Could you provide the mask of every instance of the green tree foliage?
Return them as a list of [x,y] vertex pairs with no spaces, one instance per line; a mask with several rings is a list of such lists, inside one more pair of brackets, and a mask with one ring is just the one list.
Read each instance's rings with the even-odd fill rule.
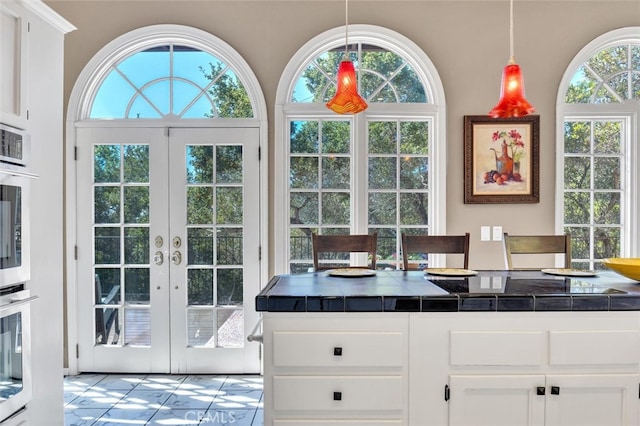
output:
[[208,91],[212,97],[216,108],[205,116],[211,118],[217,117],[222,118],[249,118],[253,117],[253,109],[247,92],[242,84],[234,73],[221,63],[210,63],[208,69],[201,67],[201,70],[206,78],[215,82]]
[[583,65],[577,70],[565,96],[565,103],[619,103],[629,99],[640,100],[640,45],[631,45],[625,44],[604,49],[594,55]]
[[[290,223],[295,226],[291,229],[291,255],[293,259],[310,259],[310,233],[318,227],[323,226],[323,233],[349,233],[351,222],[351,204],[353,200],[351,177],[352,158],[349,145],[351,130],[348,121],[336,120],[318,120],[292,121],[290,131]],[[398,226],[398,217],[406,225],[427,225],[428,219],[428,127],[426,122],[393,120],[389,121],[369,121],[368,126],[369,225]],[[427,99],[424,86],[408,62],[398,55],[376,46],[362,45],[359,49],[351,45],[349,57],[358,69],[360,93],[369,103],[426,103]],[[294,93],[293,101],[325,103],[336,93],[335,73],[344,56],[344,48],[337,48],[316,57],[304,70],[296,87],[305,87],[305,93]],[[392,256],[396,249],[397,231],[379,228],[379,251],[384,259]],[[399,194],[400,189],[416,192]],[[363,54],[358,59],[358,50]]]
[[[394,53],[375,46],[362,45],[362,57],[359,61],[354,45],[350,47],[349,58],[356,66],[358,75],[361,94],[368,102],[389,103],[405,103],[410,102],[423,103],[427,102],[425,90],[417,74],[403,58]],[[313,60],[301,75],[305,88],[312,95],[311,99],[305,99],[305,101],[326,103],[334,96],[336,87],[335,74],[340,62],[344,59],[344,47],[340,47],[319,56]],[[294,92],[294,100],[303,95]]]
[[[315,228],[320,225],[349,226],[350,216],[350,176],[351,172],[350,141],[350,127],[348,122],[343,120],[312,120],[308,121],[295,121],[291,123],[290,149],[291,153],[290,172],[290,223],[296,225],[303,224],[310,225],[300,229],[308,239]],[[320,203],[322,203],[322,215],[319,214]],[[319,190],[321,192],[309,191],[309,189]]]
[[[187,221],[189,225],[188,232],[188,253],[187,257],[189,265],[224,265],[237,266],[243,264],[243,237],[242,233],[243,215],[242,188],[236,185],[243,183],[243,156],[242,147],[237,145],[221,145],[215,146],[195,145],[187,147]],[[231,305],[242,304],[242,269],[238,268],[221,269],[214,281],[214,276],[210,269],[190,269],[188,290],[189,304],[200,305],[210,305],[214,303],[213,283],[217,282],[217,304]]]
[[421,103],[427,102],[424,87],[416,74],[405,60],[396,54],[385,50],[372,48],[371,50],[364,50],[361,66],[362,71],[361,78],[361,90],[367,100],[382,103],[406,103],[410,102]]
[[619,227],[622,221],[620,191],[622,180],[622,125],[621,121],[595,120],[587,121],[565,122],[564,216],[564,221],[567,231],[572,234],[573,258],[590,258],[591,231],[593,232],[594,256],[598,259],[606,257],[615,257],[619,255]]
[[[565,169],[564,174],[564,221],[566,231],[572,234],[573,258],[598,259],[620,256],[620,227],[622,223],[621,199],[624,150],[622,137],[625,131],[621,120],[604,118],[564,122]],[[602,49],[578,68],[565,95],[565,103],[582,103],[605,104],[626,102],[630,100],[640,100],[640,44],[623,44]]]
[[[97,264],[115,264],[142,265],[138,268],[125,268],[123,284],[119,274],[112,274],[113,270],[100,268],[106,290],[118,285],[124,288],[125,303],[150,303],[149,255],[149,145],[96,145],[94,152],[94,186],[95,223],[109,225],[95,228],[95,255]],[[243,215],[242,188],[237,186],[243,182],[243,147],[236,145],[194,145],[188,147],[186,168],[187,188],[188,250],[187,259],[190,265],[242,265],[243,242],[242,229]],[[230,268],[217,275],[217,291],[213,291],[213,275],[197,268],[192,270],[188,291],[190,303],[212,305],[215,293],[219,304],[242,304],[242,268]],[[223,76],[219,81],[227,83],[226,89],[217,89],[220,109],[227,114],[246,114],[252,110],[250,104],[242,102],[244,90],[230,79]],[[240,98],[240,105],[234,109],[232,104]],[[124,251],[124,259],[120,258],[122,243]],[[215,243],[217,259],[213,259]],[[218,225],[226,226],[219,230]]]

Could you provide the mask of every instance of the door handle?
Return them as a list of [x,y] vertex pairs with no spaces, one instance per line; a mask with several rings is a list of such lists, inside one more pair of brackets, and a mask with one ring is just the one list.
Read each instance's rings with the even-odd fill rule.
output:
[[181,239],[179,236],[175,236],[172,241],[172,243],[175,249],[177,249],[181,247],[182,243]]
[[181,263],[182,259],[181,253],[178,251],[176,251],[173,253],[171,258],[174,265],[178,265]]
[[157,251],[154,256],[153,259],[154,263],[159,266],[160,265],[162,265],[164,261],[164,257],[162,251]]

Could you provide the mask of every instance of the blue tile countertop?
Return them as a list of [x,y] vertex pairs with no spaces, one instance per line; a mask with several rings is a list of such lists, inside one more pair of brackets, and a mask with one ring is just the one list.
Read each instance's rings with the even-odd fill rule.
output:
[[255,299],[257,311],[270,312],[431,312],[502,311],[640,311],[640,283],[626,278],[611,271],[599,271],[595,277],[569,277],[546,274],[540,271],[478,271],[477,275],[467,277],[430,275],[422,271],[395,271],[379,270],[373,276],[357,277],[346,277],[332,276],[325,272],[275,276]]

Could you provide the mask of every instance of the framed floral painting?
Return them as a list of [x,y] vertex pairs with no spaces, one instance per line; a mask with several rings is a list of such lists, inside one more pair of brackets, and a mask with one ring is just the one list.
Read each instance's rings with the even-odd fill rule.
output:
[[504,119],[495,119],[488,116],[464,116],[464,203],[539,203],[539,115],[530,116]]

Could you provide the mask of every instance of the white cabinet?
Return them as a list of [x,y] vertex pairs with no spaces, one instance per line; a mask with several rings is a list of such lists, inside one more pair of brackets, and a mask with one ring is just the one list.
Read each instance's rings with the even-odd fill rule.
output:
[[75,28],[40,0],[0,0],[0,122],[25,130],[30,134],[32,146],[30,167],[32,172],[40,176],[31,186],[30,207],[33,239],[38,243],[31,246],[31,279],[27,286],[43,303],[33,303],[31,321],[33,397],[24,414],[30,425],[63,424],[64,410],[61,403],[63,396],[63,369],[64,363],[61,339],[63,332],[63,290],[64,286],[63,267],[63,228],[57,225],[63,223],[63,138],[63,87],[64,35]]
[[546,379],[547,383],[547,391],[545,411],[546,425],[552,426],[575,425],[613,426],[632,425],[639,425],[638,410],[638,398],[639,378],[637,374],[571,374],[567,375],[548,375]]
[[638,397],[638,375],[633,374],[619,375],[598,374],[590,375],[476,375],[451,375],[449,379],[450,391],[448,424],[458,426],[512,426],[516,425],[543,426],[591,425],[596,426],[637,425]]
[[488,426],[549,425],[637,426],[640,422],[640,315],[636,312],[611,312],[391,313],[281,313],[265,312],[264,317],[264,425],[345,425]]
[[408,356],[408,316],[404,314],[308,314],[265,313],[264,318],[264,417],[265,425],[402,425],[407,424],[408,392],[407,360]]
[[27,115],[26,99],[27,95],[28,26],[27,11],[17,3],[8,1],[0,1],[0,8],[0,122],[22,129],[26,129]]
[[537,389],[545,387],[545,378],[541,375],[478,375],[451,375],[449,379],[449,415],[448,424],[454,426],[513,426],[517,425],[540,426],[544,425],[545,417],[545,404],[544,395],[539,395]]
[[[637,425],[639,421],[639,393],[640,332],[637,313],[600,312],[596,313],[537,313],[468,315],[459,312],[454,315],[426,314],[412,316],[410,324],[410,424],[431,425],[602,425]],[[425,356],[430,349],[439,348],[436,352]],[[426,396],[431,404],[420,404]]]

